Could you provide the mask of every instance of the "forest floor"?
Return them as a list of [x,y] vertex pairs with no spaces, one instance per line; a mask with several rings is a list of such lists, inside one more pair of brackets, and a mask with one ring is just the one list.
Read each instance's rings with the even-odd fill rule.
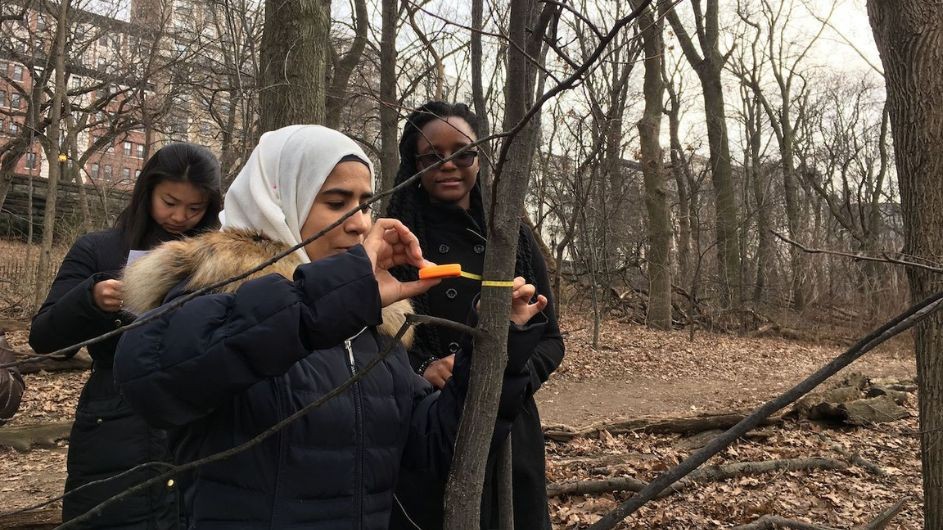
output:
[[[545,427],[560,430],[560,423],[574,429],[642,416],[687,417],[716,412],[746,412],[796,383],[842,351],[842,346],[820,345],[774,338],[748,338],[700,332],[689,342],[687,332],[655,332],[634,324],[607,321],[602,329],[599,348],[591,348],[591,323],[573,317],[562,319],[568,355],[560,368],[536,395]],[[904,407],[911,417],[891,422],[856,426],[824,424],[803,419],[789,419],[778,425],[761,429],[760,436],[742,439],[712,459],[708,465],[790,458],[825,458],[843,461],[853,452],[881,468],[877,471],[854,465],[841,470],[779,471],[700,483],[648,504],[627,520],[620,528],[645,529],[681,529],[726,528],[746,524],[770,514],[836,528],[852,528],[866,523],[898,500],[910,498],[887,529],[916,529],[921,527],[919,442],[915,393],[909,393]],[[566,441],[547,440],[547,480],[552,485],[595,479],[629,477],[649,481],[691,453],[694,439],[675,434],[647,434],[637,431],[614,435],[604,427]],[[62,493],[67,442],[61,440],[54,446],[21,452],[0,446],[0,512],[16,509]],[[41,373],[26,375],[28,388],[21,411],[5,428],[70,420],[87,372]],[[916,375],[910,337],[904,337],[870,353],[824,385],[828,387],[853,371],[876,381],[912,381]],[[551,514],[556,528],[585,527],[631,494],[618,492],[587,495],[559,495],[551,498]],[[8,335],[14,347],[25,348],[25,330]]]

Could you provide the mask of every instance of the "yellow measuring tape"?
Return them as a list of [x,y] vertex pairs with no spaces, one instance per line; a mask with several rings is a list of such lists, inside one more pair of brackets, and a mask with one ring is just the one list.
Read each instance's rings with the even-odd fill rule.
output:
[[483,280],[482,276],[468,272],[462,271],[460,275],[463,277],[481,282],[482,287],[507,288],[513,288],[513,281],[505,281]]

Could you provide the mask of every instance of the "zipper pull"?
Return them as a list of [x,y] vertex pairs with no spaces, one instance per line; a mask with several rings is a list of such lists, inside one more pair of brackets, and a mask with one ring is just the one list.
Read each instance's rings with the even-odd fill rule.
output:
[[352,342],[349,338],[344,342],[348,355],[348,362],[352,373],[356,373],[356,369],[354,356],[352,348]]

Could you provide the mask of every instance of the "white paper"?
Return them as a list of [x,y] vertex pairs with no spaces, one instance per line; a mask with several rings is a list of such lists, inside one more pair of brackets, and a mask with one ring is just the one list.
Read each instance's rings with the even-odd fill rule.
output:
[[126,266],[130,265],[135,261],[141,258],[149,253],[151,251],[143,250],[131,250],[128,255]]

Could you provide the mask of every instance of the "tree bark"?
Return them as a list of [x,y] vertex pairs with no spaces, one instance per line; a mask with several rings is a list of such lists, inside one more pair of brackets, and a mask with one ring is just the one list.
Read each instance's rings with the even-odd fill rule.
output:
[[62,109],[65,102],[66,91],[65,72],[67,32],[71,0],[62,0],[58,11],[55,47],[55,88],[51,110],[51,120],[47,136],[49,169],[44,213],[42,241],[36,274],[33,307],[38,309],[46,295],[54,267],[52,249],[54,239],[58,186],[61,170],[65,165],[65,161],[60,160],[60,155],[64,155],[60,133],[62,126]]
[[[943,70],[939,69],[943,61],[943,4],[926,0],[868,0],[867,6],[874,37],[884,66],[889,112],[900,191],[904,233],[904,253],[935,262],[943,260],[943,136]],[[936,314],[915,327],[914,335],[920,396],[919,405],[924,503],[924,527],[930,529],[943,528],[943,362],[943,315]],[[912,300],[920,299],[943,288],[943,277],[911,266],[907,271]]]
[[381,173],[380,190],[390,190],[394,185],[399,163],[398,144],[397,140],[398,130],[398,125],[396,73],[397,51],[396,46],[396,30],[398,19],[398,10],[399,2],[395,0],[382,0],[381,10],[382,14],[380,51],[380,101],[379,105],[381,146]]
[[[644,88],[645,106],[642,119],[638,123],[645,192],[645,202],[648,218],[649,251],[647,257],[649,281],[649,301],[647,309],[647,326],[658,329],[670,329],[672,323],[670,246],[672,234],[670,215],[667,198],[664,167],[660,142],[663,101],[665,89],[662,77],[664,45],[663,38],[663,23],[660,16],[656,23],[655,6],[641,13],[639,25],[643,28],[642,35],[645,58]],[[640,0],[631,0],[634,8],[640,4]]]
[[[342,112],[347,103],[347,89],[350,77],[360,61],[366,46],[369,24],[366,0],[354,0],[354,22],[355,34],[349,50],[336,63],[333,68],[331,85],[326,97],[325,122],[326,126],[336,129],[340,127]],[[392,47],[395,61],[395,41]]]
[[315,124],[323,122],[325,115],[325,76],[328,57],[330,24],[330,0],[265,0],[265,22],[261,49],[262,65],[262,89],[260,93],[261,114],[260,119],[261,133],[294,124]]
[[668,11],[667,17],[677,37],[683,52],[701,82],[710,152],[709,161],[715,195],[716,235],[720,282],[721,303],[724,308],[737,307],[741,300],[740,263],[739,243],[737,233],[739,215],[732,179],[732,168],[725,112],[725,105],[721,75],[725,60],[719,50],[718,0],[708,0],[705,14],[695,9],[695,16],[699,19],[697,37],[703,48],[700,54],[695,47],[690,36],[674,10]]
[[[507,360],[507,328],[510,314],[509,291],[503,287],[482,287],[479,330],[483,331],[475,344],[476,353],[471,360],[471,380],[461,420],[445,496],[445,528],[449,530],[478,528],[480,524],[480,504],[486,464]],[[483,273],[485,280],[509,281],[514,275],[514,265],[520,224],[529,177],[528,171],[539,124],[539,114],[531,117],[517,136],[508,136],[503,142],[494,176],[495,182],[488,222],[489,230]],[[511,130],[521,121],[534,101],[537,66],[531,63],[528,56],[536,56],[546,27],[546,13],[555,11],[555,6],[546,5],[538,23],[536,0],[511,0],[508,36],[512,44],[508,52],[507,79],[505,89],[505,100],[517,103],[507,107],[504,119],[504,130]]]

